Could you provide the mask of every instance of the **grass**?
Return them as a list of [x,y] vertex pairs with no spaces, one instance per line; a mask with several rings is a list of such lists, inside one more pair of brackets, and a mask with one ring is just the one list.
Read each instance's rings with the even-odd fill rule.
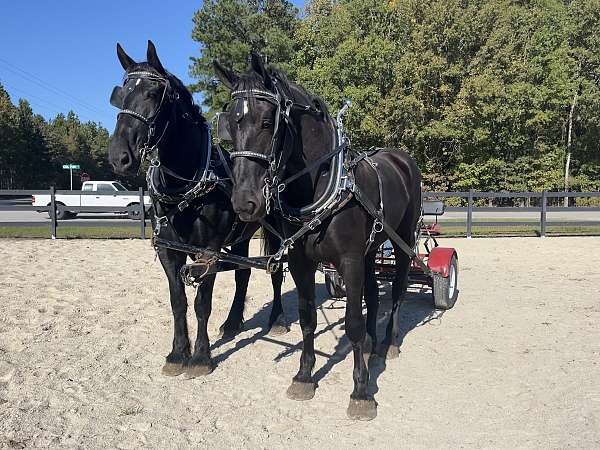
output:
[[[91,227],[63,226],[59,225],[57,229],[57,238],[78,239],[117,239],[140,238],[140,228],[127,226]],[[0,238],[50,238],[51,235],[50,226],[34,226],[30,227],[2,226],[0,229]],[[150,238],[152,233],[151,229],[148,225],[146,228],[146,237]]]
[[[128,226],[92,227],[65,226],[59,225],[57,232],[57,238],[76,239],[127,239],[140,237],[140,228]],[[472,231],[473,237],[527,236],[539,236],[539,223],[533,221],[531,225],[488,226],[484,227],[473,225]],[[50,238],[50,226],[33,226],[29,227],[3,226],[0,229],[0,238]],[[588,226],[575,225],[571,226],[547,226],[547,236],[568,235],[596,236],[600,235],[600,226],[596,225]],[[441,223],[442,237],[464,237],[466,233],[466,226],[453,226],[451,222]],[[151,228],[146,226],[146,237],[150,238],[152,233]],[[501,221],[511,221],[505,219]]]

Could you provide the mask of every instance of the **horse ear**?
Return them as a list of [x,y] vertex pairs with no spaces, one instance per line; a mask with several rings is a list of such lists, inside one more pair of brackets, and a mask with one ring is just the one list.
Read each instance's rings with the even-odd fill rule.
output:
[[213,62],[213,67],[216,74],[220,81],[230,90],[234,90],[235,86],[240,78],[231,70],[229,70],[224,67],[215,59]]
[[264,78],[267,74],[266,68],[265,68],[263,60],[260,55],[258,55],[255,51],[251,52],[250,59],[251,67],[256,73],[260,75]]
[[132,66],[136,63],[135,62],[132,58],[127,55],[119,43],[117,43],[117,55],[120,62],[122,66],[126,71]]
[[147,61],[150,65],[161,73],[165,74],[166,72],[159,59],[157,54],[156,49],[152,41],[148,39],[147,56]]
[[251,67],[257,74],[263,78],[264,85],[267,89],[271,89],[272,86],[271,77],[267,69],[264,64],[262,57],[253,51],[250,56],[250,61]]

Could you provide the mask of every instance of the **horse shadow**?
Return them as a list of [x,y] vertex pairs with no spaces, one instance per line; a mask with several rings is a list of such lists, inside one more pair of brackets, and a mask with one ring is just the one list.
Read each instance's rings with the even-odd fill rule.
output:
[[[297,351],[302,349],[302,341],[296,344],[291,344],[269,335],[269,331],[267,326],[272,306],[272,302],[267,302],[252,317],[244,321],[243,327],[245,331],[259,330],[251,336],[236,341],[235,346],[213,357],[213,361],[216,365],[224,361],[232,354],[260,340],[285,347],[285,350],[275,358],[275,362]],[[282,306],[287,320],[288,326],[299,322],[298,309],[298,300],[297,289],[295,288],[282,294]],[[315,295],[316,308],[320,308],[323,303],[329,299],[326,289],[324,284],[316,284]],[[224,344],[238,338],[235,336],[221,337],[214,342],[211,346],[211,351],[214,351]],[[333,327],[342,322],[338,321],[315,334],[315,338],[319,334],[325,333]],[[315,353],[325,356],[331,356],[317,351]]]
[[[422,287],[423,288],[409,290],[405,295],[400,308],[401,321],[400,334],[400,346],[401,348],[405,337],[413,330],[434,320],[440,320],[445,311],[438,311],[434,308],[430,288]],[[385,355],[387,351],[387,347],[383,345],[382,341],[385,335],[391,312],[392,305],[391,296],[391,285],[384,283],[380,288],[379,305],[377,323],[377,338],[378,344],[375,352],[371,354],[368,361],[369,379],[369,394],[374,395],[379,391],[378,382],[379,378],[385,371],[387,367]],[[334,352],[319,369],[315,372],[314,377],[317,383],[325,377],[332,369],[336,365],[344,360],[352,351],[352,345],[344,333],[338,340]]]
[[[345,310],[345,299],[331,299],[323,283],[317,283],[316,288],[316,303],[318,318],[325,320],[325,326],[319,326],[315,334],[315,342],[326,333],[331,333],[337,342],[331,354],[315,349],[315,353],[325,358],[325,363],[315,371],[314,378],[317,383],[326,377],[336,365],[345,360],[352,351],[351,343],[343,331],[344,315],[336,320],[328,318],[333,310]],[[405,295],[400,308],[401,319],[400,336],[400,348],[405,337],[414,329],[436,320],[441,320],[444,312],[435,310],[431,296],[431,291],[429,287],[411,288]],[[224,361],[232,354],[260,340],[284,347],[274,358],[275,363],[302,350],[302,341],[293,344],[269,335],[266,326],[268,322],[271,306],[270,301],[244,323],[245,330],[259,330],[251,336],[238,340],[233,347],[213,357],[216,364]],[[378,343],[382,341],[385,334],[391,311],[391,284],[383,282],[380,286],[379,306],[377,324]],[[369,385],[369,394],[374,395],[379,391],[378,382],[379,378],[386,370],[385,348],[381,344],[376,352],[369,357],[368,366],[370,376]],[[282,304],[289,324],[298,322],[298,300],[297,291],[295,288],[282,294]],[[219,338],[210,348],[214,350],[236,338]]]

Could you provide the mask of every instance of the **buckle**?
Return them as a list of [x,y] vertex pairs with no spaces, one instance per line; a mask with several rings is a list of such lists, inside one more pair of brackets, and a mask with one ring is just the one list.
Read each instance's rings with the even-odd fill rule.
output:
[[185,209],[189,206],[189,201],[188,203],[187,199],[185,199],[179,203],[177,207],[178,207],[179,211],[183,211]]
[[313,230],[322,223],[320,219],[318,218],[316,218],[309,222],[308,227],[309,229]]

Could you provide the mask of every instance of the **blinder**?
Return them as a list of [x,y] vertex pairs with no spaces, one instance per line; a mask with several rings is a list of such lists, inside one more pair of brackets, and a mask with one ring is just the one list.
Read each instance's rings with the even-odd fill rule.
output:
[[231,142],[232,138],[230,133],[227,113],[223,112],[216,113],[216,135],[219,140],[223,142]]
[[122,89],[124,89],[120,86],[115,86],[111,94],[110,99],[110,103],[111,105],[116,107],[117,108],[122,109],[123,105],[123,93]]

